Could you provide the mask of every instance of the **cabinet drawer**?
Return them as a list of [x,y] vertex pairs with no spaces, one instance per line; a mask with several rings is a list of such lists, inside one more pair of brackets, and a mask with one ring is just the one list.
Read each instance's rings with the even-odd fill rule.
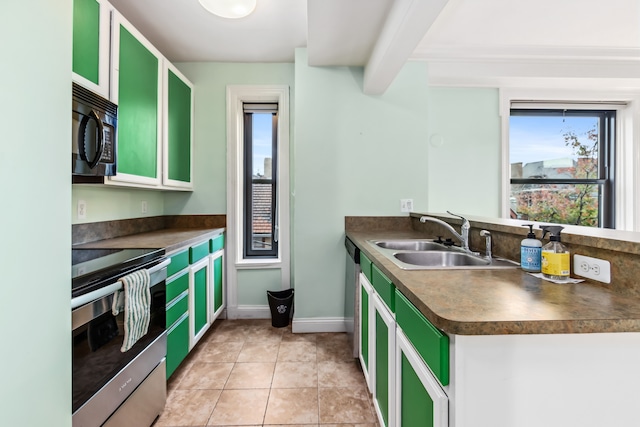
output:
[[167,334],[167,348],[166,363],[167,377],[168,379],[171,375],[185,358],[189,352],[189,319],[186,314]]
[[395,286],[387,276],[379,270],[379,269],[376,265],[372,264],[371,271],[371,283],[373,287],[381,298],[385,303],[391,312],[395,312]]
[[209,252],[212,253],[216,252],[224,248],[224,235],[222,234],[212,239],[210,239],[209,244],[210,242]]
[[191,264],[192,264],[200,260],[209,254],[209,240],[200,244],[190,247],[189,252],[189,260]]
[[372,263],[368,257],[361,250],[360,255],[360,264],[361,270],[370,282],[372,281]]
[[185,250],[185,251],[175,254],[170,257],[171,261],[167,268],[167,277],[169,277],[176,273],[185,268],[189,265],[189,251]]
[[169,328],[184,314],[188,311],[188,293],[184,292],[181,298],[173,303],[173,305],[167,307],[166,312],[166,327]]
[[432,325],[402,293],[396,290],[396,321],[415,349],[443,386],[448,385],[449,381],[449,341],[448,336],[444,334]]
[[189,283],[189,278],[188,271],[184,271],[186,273],[172,280],[167,282],[166,287],[166,302],[168,303],[172,301],[176,297],[183,292],[188,289]]

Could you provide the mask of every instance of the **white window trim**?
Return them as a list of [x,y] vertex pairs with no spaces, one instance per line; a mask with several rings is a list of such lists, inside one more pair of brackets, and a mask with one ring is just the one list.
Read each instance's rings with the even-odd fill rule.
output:
[[[237,269],[267,269],[280,268],[282,272],[282,289],[290,288],[290,213],[289,190],[290,186],[289,161],[289,87],[285,85],[228,85],[227,90],[226,106],[227,142],[227,252],[228,305],[233,308],[237,306]],[[261,102],[277,102],[279,111],[278,118],[278,143],[277,152],[278,164],[277,211],[279,228],[278,257],[267,259],[243,259],[243,188],[243,115],[243,103],[259,103]]]
[[640,231],[640,198],[635,195],[640,177],[640,119],[640,93],[633,92],[584,90],[527,89],[500,88],[500,106],[502,145],[502,182],[500,198],[501,202],[500,210],[502,218],[509,218],[509,204],[506,197],[509,193],[510,177],[509,146],[509,123],[511,103],[521,101],[545,103],[553,103],[557,108],[563,101],[569,105],[573,103],[590,104],[604,108],[617,110],[616,124],[615,169],[616,213],[616,229],[632,231]]

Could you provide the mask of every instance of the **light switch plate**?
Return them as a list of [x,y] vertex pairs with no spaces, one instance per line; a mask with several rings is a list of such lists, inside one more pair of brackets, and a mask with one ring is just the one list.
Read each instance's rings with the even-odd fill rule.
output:
[[574,274],[580,276],[605,283],[610,283],[611,279],[611,275],[610,262],[608,261],[576,254],[574,256]]

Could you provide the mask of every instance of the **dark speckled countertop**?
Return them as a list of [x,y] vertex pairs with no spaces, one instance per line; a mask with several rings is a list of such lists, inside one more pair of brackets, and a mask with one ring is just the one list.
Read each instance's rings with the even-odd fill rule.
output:
[[172,228],[171,228],[113,238],[75,245],[72,248],[85,249],[140,248],[164,248],[168,254],[178,249],[197,243],[201,242],[224,232],[226,228],[190,228],[186,229]]
[[614,293],[603,285],[587,282],[576,284],[556,284],[533,277],[519,269],[497,270],[402,270],[386,258],[366,240],[392,238],[421,238],[430,237],[415,231],[347,231],[347,235],[393,282],[400,291],[438,328],[449,334],[472,335],[634,332],[640,331],[640,299]]

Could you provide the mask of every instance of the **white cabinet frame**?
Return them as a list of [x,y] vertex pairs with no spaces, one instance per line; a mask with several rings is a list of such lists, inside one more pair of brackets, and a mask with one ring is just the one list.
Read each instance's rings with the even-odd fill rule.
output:
[[402,427],[401,413],[402,385],[402,356],[403,354],[411,365],[433,402],[433,427],[448,427],[449,423],[448,414],[448,397],[444,392],[439,383],[412,345],[399,326],[397,326],[396,331],[395,379],[396,394],[395,398],[396,416],[396,421],[395,426]]

